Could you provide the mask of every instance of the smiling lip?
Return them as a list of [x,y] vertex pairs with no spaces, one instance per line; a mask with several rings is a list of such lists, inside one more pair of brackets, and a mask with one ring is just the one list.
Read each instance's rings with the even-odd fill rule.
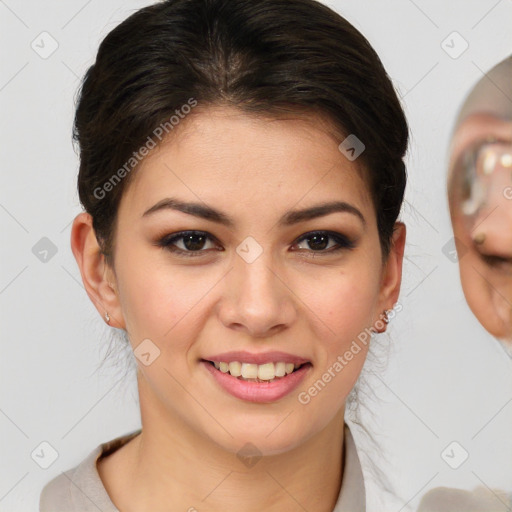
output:
[[239,399],[251,402],[264,403],[274,402],[288,395],[299,386],[313,366],[309,363],[304,364],[293,372],[271,382],[254,382],[242,380],[227,373],[224,373],[219,370],[210,362],[202,360],[201,365],[209,372],[224,391]]
[[299,365],[310,362],[307,359],[287,353],[275,351],[256,354],[243,351],[233,351],[204,357],[203,360],[213,362],[224,362],[229,363],[235,361],[246,363],[262,365],[271,362],[275,363],[280,362],[297,364]]

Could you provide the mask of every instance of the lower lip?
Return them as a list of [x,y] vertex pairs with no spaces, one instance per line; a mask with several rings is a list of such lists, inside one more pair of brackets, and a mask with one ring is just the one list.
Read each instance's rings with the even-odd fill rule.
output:
[[202,360],[201,362],[215,379],[222,388],[233,396],[246,401],[262,403],[276,401],[284,397],[293,391],[303,380],[311,367],[310,363],[305,364],[294,372],[271,382],[251,382],[242,380],[216,369],[211,363]]

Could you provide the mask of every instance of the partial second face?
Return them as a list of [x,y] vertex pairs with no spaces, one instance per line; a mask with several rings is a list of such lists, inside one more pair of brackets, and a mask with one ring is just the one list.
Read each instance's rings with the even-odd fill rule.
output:
[[483,114],[474,114],[466,119],[459,127],[455,135],[451,163],[449,189],[450,207],[455,236],[458,240],[458,247],[461,277],[465,295],[469,305],[483,326],[494,336],[512,342],[512,122]]

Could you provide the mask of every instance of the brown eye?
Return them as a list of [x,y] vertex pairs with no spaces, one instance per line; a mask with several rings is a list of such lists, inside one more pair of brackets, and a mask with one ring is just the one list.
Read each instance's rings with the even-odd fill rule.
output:
[[[298,244],[306,240],[310,249],[314,252],[330,253],[337,252],[344,249],[353,249],[355,245],[354,241],[339,233],[327,231],[314,231],[316,232],[311,232],[304,235],[296,242]],[[334,249],[331,245],[330,250],[325,250],[329,245],[329,239],[331,239],[335,242]]]
[[[201,231],[185,231],[178,233],[168,235],[159,240],[157,244],[158,245],[173,253],[176,253],[187,257],[192,256],[199,256],[203,253],[207,252],[204,248],[208,241],[214,240],[206,233]],[[177,242],[182,244],[182,248],[176,246]]]

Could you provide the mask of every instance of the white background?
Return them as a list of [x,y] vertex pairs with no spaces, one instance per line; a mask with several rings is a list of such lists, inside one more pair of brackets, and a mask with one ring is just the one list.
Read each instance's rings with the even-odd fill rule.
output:
[[[408,160],[409,179],[402,217],[409,227],[401,302],[404,308],[391,325],[384,366],[367,367],[377,374],[369,380],[377,396],[364,402],[375,417],[371,431],[384,450],[377,453],[355,429],[367,478],[368,511],[413,511],[426,490],[441,485],[472,489],[479,486],[512,490],[512,360],[494,338],[487,334],[468,310],[460,286],[457,266],[441,252],[452,236],[445,192],[445,164],[452,123],[467,91],[493,66],[512,52],[512,0],[392,0],[339,0],[328,4],[354,24],[373,44],[401,96],[412,134]],[[138,428],[139,416],[135,378],[129,358],[114,353],[99,367],[114,339],[86,295],[69,245],[70,223],[80,210],[76,188],[78,160],[71,143],[73,98],[81,77],[93,62],[100,40],[127,16],[149,2],[113,0],[34,1],[0,0],[1,67],[0,82],[1,126],[0,225],[0,318],[1,332],[0,389],[0,512],[37,511],[40,490],[51,478],[77,464],[98,444]],[[469,458],[458,470],[451,469],[439,455],[454,439],[469,452]],[[30,46],[42,31],[48,31],[60,46],[48,59],[42,59]],[[47,469],[40,468],[30,454],[45,440],[58,451],[58,459]],[[444,51],[440,43],[455,30],[469,43],[469,48],[455,60]],[[41,237],[49,237],[58,252],[44,264],[31,251]],[[396,497],[384,495],[372,477],[372,466],[380,467],[395,488]]]

